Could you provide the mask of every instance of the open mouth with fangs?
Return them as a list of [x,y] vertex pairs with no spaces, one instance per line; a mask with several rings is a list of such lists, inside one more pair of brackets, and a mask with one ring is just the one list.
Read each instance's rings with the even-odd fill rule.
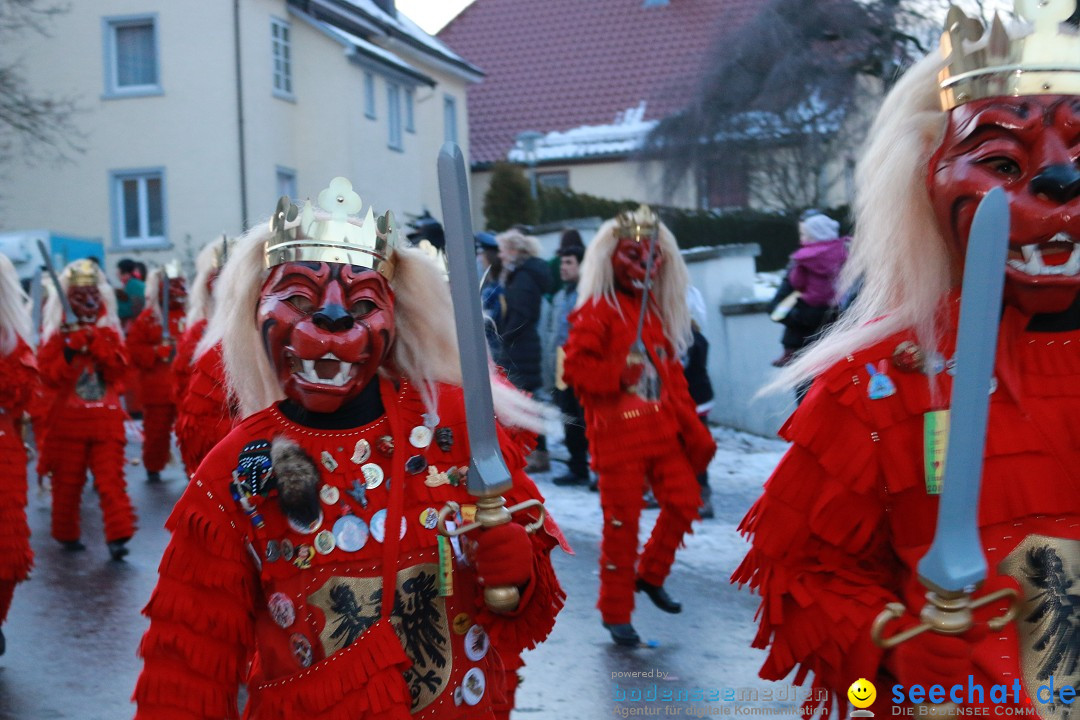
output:
[[298,357],[291,353],[287,353],[287,358],[291,372],[306,383],[328,387],[343,387],[353,376],[356,371],[355,364],[341,360],[332,353],[327,353],[317,359],[307,359]]
[[1076,282],[1080,271],[1080,244],[1066,233],[1058,233],[1049,241],[1024,245],[1018,248],[1010,247],[1007,263],[1011,274],[1014,278],[1018,275],[1027,282]]

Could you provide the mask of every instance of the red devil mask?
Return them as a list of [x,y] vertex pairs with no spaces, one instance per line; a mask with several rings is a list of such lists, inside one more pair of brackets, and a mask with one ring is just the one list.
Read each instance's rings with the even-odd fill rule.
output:
[[91,284],[86,286],[73,286],[68,289],[67,294],[70,306],[78,321],[84,324],[93,324],[105,313],[105,307],[99,289]]
[[265,348],[286,396],[309,411],[324,413],[337,411],[344,402],[356,396],[369,383],[388,356],[395,337],[394,295],[385,278],[378,273],[358,266],[321,262],[290,262],[274,267],[263,286],[257,317]]
[[1001,185],[1008,195],[1011,212],[1008,265],[1006,269],[1005,301],[1028,314],[1061,312],[1069,307],[1080,290],[1080,171],[1076,166],[1080,150],[1080,97],[1046,96],[989,98],[963,104],[950,112],[944,139],[929,163],[928,189],[937,219],[955,257],[955,267],[961,267],[975,210],[983,195]]
[[183,277],[168,278],[169,288],[169,311],[175,311],[183,310],[187,298],[186,281]]
[[[646,278],[650,239],[618,238],[612,257],[612,262],[615,284],[619,290],[635,296],[641,296]],[[657,242],[649,282],[654,283],[663,262],[663,255],[658,238],[650,242]]]

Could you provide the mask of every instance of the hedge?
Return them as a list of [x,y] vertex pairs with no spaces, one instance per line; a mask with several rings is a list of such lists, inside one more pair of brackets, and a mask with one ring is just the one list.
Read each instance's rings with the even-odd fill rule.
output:
[[[798,247],[797,215],[774,214],[745,209],[723,212],[683,209],[664,206],[653,206],[664,222],[672,231],[683,248],[732,244],[757,243],[762,249],[756,265],[760,271],[780,270],[786,266],[789,255]],[[539,224],[557,223],[573,219],[588,217],[611,218],[621,210],[636,208],[640,203],[629,200],[611,200],[558,188],[540,187],[539,192]],[[848,225],[846,207],[825,209],[826,214],[840,219],[845,232]]]

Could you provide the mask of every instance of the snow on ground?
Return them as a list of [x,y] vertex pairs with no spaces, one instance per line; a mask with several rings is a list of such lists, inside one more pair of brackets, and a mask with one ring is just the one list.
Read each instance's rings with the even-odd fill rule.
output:
[[[764,483],[788,447],[788,443],[778,439],[769,439],[725,427],[713,427],[712,431],[719,447],[709,469],[709,483],[713,491],[716,518],[695,523],[693,535],[686,537],[686,546],[676,556],[676,567],[682,565],[698,570],[712,570],[729,574],[738,565],[747,549],[746,541],[736,532],[738,524],[747,509],[760,494]],[[562,426],[553,422],[547,436],[553,460],[551,471],[534,475],[555,519],[563,529],[599,539],[602,531],[602,517],[598,495],[580,487],[560,487],[550,483],[551,479],[565,473],[565,467],[558,459],[568,457],[562,441]],[[643,544],[650,534],[659,512],[655,509],[643,511],[639,536]]]

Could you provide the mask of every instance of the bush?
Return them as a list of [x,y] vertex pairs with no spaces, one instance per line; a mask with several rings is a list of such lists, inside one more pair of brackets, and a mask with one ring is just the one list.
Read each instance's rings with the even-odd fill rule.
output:
[[487,228],[497,233],[519,224],[528,225],[537,222],[537,212],[536,201],[532,198],[529,179],[518,165],[501,162],[495,164],[490,185],[484,197],[483,210]]
[[[798,247],[797,217],[745,209],[721,213],[711,211],[691,210],[662,206],[652,206],[671,230],[682,248],[735,244],[756,243],[761,247],[761,254],[756,261],[759,271],[773,271],[783,269],[787,264],[789,255]],[[562,189],[540,187],[539,192],[539,223],[546,224],[587,217],[612,218],[621,210],[635,208],[641,203],[629,200],[612,200]],[[847,207],[824,211],[834,218],[841,218],[842,231],[847,232]]]

